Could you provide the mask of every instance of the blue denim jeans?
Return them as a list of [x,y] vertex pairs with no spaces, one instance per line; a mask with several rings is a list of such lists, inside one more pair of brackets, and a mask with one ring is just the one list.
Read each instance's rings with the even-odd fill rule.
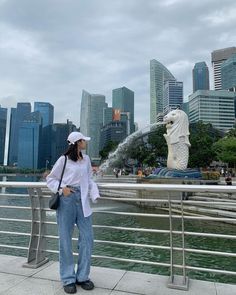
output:
[[[57,219],[59,239],[59,251],[60,273],[61,280],[64,286],[68,284],[73,283],[77,280],[81,282],[89,279],[90,268],[91,262],[91,257],[93,246],[93,237],[92,220],[92,216],[84,217],[81,201],[81,197],[80,188],[73,189],[75,190],[75,192],[66,197],[62,195],[60,198],[60,205],[57,211]],[[77,270],[75,273],[75,268],[72,247],[72,237],[75,223],[79,229],[78,248],[79,254],[78,259],[77,266]]]

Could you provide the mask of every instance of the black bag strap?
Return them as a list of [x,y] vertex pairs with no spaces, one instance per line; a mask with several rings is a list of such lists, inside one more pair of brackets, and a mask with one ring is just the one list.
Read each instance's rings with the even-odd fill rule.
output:
[[63,169],[61,175],[60,180],[57,191],[59,191],[61,184],[64,173],[65,168],[67,160],[67,156],[65,154],[65,159]]

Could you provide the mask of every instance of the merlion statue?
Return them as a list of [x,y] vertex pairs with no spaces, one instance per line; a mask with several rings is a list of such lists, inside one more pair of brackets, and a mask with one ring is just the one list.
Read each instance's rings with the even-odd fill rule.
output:
[[163,121],[166,125],[167,130],[167,134],[164,134],[168,147],[167,169],[174,169],[183,170],[187,168],[189,155],[189,147],[191,146],[189,140],[189,126],[188,117],[186,113],[181,110],[178,109],[170,111],[164,118]]

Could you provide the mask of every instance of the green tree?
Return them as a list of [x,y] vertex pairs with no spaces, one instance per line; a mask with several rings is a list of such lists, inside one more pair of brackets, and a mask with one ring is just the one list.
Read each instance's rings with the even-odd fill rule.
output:
[[168,148],[167,147],[166,141],[163,135],[164,134],[166,133],[166,129],[165,126],[159,126],[158,128],[150,132],[150,133],[148,137],[148,147],[149,153],[147,154],[147,158],[145,159],[146,163],[150,166],[156,166],[158,157],[159,158],[163,158],[166,159],[167,157]]
[[228,137],[236,137],[236,123],[233,128],[228,131],[226,135]]
[[213,149],[213,143],[219,140],[222,136],[219,131],[213,128],[211,124],[206,124],[201,121],[198,122],[190,125],[190,137],[189,137],[191,145],[189,152],[189,167],[195,168],[196,167],[207,167],[215,158],[216,160],[216,154]]
[[213,148],[217,156],[217,158],[223,162],[228,163],[229,165],[229,167],[236,167],[236,137],[233,136],[231,137],[226,136],[215,143],[214,142]]
[[107,159],[110,152],[116,149],[116,148],[118,144],[118,142],[113,141],[109,141],[107,144],[99,153],[102,159],[103,160]]

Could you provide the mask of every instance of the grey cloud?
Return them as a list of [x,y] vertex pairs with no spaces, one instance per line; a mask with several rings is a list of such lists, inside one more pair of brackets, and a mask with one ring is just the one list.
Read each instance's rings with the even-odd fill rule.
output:
[[[236,45],[234,12],[236,8],[236,3],[232,0],[219,1],[211,0],[192,1],[186,0],[119,0],[115,1],[105,0],[43,0],[39,1],[23,0],[0,1],[0,61],[2,70],[0,80],[0,105],[7,106],[16,101],[32,101],[36,100],[49,101],[55,105],[56,122],[72,119],[79,126],[79,112],[82,88],[92,93],[100,93],[106,95],[107,101],[111,104],[112,89],[123,86],[131,88],[135,93],[135,120],[141,125],[145,125],[149,120],[149,61],[154,58],[166,65],[173,73],[177,79],[184,82],[185,97],[192,92],[192,68],[195,62],[205,60],[210,68],[210,54],[212,50]],[[15,97],[7,101],[6,97]]]

